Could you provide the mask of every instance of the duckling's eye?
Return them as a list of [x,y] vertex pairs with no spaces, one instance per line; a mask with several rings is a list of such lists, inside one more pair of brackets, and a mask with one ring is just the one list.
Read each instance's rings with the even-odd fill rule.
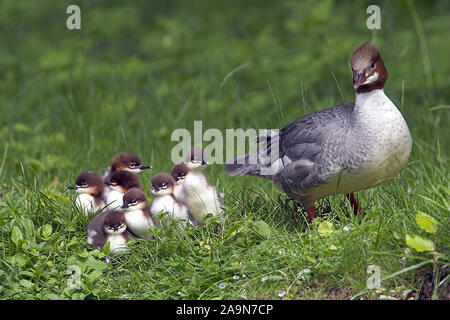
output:
[[127,165],[131,168],[136,168],[137,166],[138,165],[134,162],[131,162]]
[[89,185],[88,184],[84,182],[80,184],[80,185],[81,188],[85,188]]
[[372,68],[370,69],[374,69],[375,65],[375,63],[373,62],[370,67]]
[[110,183],[110,185],[114,185],[113,186],[117,185],[117,181],[115,180],[111,180]]
[[138,200],[134,200],[129,204],[134,205],[136,205],[138,202]]

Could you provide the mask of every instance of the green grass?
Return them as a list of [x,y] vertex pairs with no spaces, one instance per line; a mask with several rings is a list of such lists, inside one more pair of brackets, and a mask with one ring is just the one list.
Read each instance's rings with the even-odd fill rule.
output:
[[[0,1],[0,207],[0,299],[278,299],[279,291],[287,291],[283,299],[416,298],[448,299],[449,205],[449,69],[450,6],[448,1],[423,2],[413,1],[375,1],[382,9],[382,29],[375,34],[366,29],[366,7],[375,2],[287,1],[279,4],[269,1],[138,1],[128,4],[118,1],[79,1],[82,13],[82,31],[68,31],[65,26],[67,1]],[[74,194],[64,190],[83,169],[101,172],[115,154],[122,151],[134,152],[154,168],[138,176],[150,199],[150,175],[171,168],[172,131],[177,128],[192,130],[194,120],[203,120],[203,130],[210,128],[280,128],[306,114],[354,99],[348,62],[352,51],[360,43],[374,38],[390,73],[384,90],[404,115],[414,140],[411,156],[400,177],[376,188],[356,194],[367,215],[363,220],[352,217],[352,210],[341,194],[318,202],[318,219],[309,225],[304,214],[284,205],[285,195],[267,181],[253,177],[229,177],[220,165],[211,165],[205,173],[225,194],[227,219],[219,235],[211,231],[210,225],[186,231],[182,239],[174,225],[164,230],[153,230],[156,239],[135,243],[130,253],[113,259],[107,264],[103,253],[91,249],[86,242],[87,219],[73,207]],[[407,248],[406,234],[417,234],[435,241],[437,264],[425,263],[434,254]],[[429,213],[439,224],[434,237],[421,230],[415,220],[416,212]],[[367,266],[381,266],[382,289],[366,291]],[[69,265],[81,266],[81,289],[67,287]],[[317,229],[324,220],[332,222],[333,233],[321,234]]]

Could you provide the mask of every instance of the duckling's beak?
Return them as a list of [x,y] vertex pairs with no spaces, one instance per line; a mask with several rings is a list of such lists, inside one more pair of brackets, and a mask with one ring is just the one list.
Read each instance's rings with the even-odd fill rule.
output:
[[71,185],[69,186],[68,186],[64,189],[69,190],[76,190],[76,185]]
[[150,169],[153,167],[150,165],[141,165],[139,168],[141,170]]

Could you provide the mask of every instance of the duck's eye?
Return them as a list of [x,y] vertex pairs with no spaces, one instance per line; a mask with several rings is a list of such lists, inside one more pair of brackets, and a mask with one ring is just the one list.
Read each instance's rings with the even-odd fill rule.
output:
[[110,183],[110,185],[114,185],[113,186],[117,185],[117,181],[113,180],[111,180]]
[[85,188],[89,185],[86,183],[81,183],[80,186],[81,188]]
[[375,63],[373,62],[370,67],[372,68],[370,69],[374,69],[375,67]]
[[138,200],[134,200],[129,204],[134,205],[136,205],[138,202]]

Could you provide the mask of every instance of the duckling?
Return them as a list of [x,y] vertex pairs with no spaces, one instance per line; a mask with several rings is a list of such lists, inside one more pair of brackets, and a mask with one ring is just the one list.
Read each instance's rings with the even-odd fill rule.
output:
[[124,213],[122,210],[114,210],[110,211],[103,211],[91,220],[88,225],[88,233],[87,242],[95,249],[101,250],[108,241],[110,244],[110,255],[115,255],[119,253],[128,251],[129,249],[126,245],[132,238],[127,229]]
[[125,170],[121,170],[119,171],[115,171],[105,183],[107,186],[105,194],[106,202],[110,210],[114,209],[119,208],[123,205],[123,197],[125,193],[132,188],[136,188],[143,189],[136,174]]
[[216,187],[209,182],[203,170],[207,164],[206,154],[202,148],[194,147],[186,157],[186,165],[189,170],[184,180],[183,187],[183,201],[198,224],[203,224],[203,218],[209,213],[213,214],[213,216],[219,216],[222,223],[224,220],[225,214],[223,208],[223,195],[218,191]]
[[118,154],[113,158],[110,166],[104,169],[103,174],[103,180],[108,181],[114,172],[123,170],[131,172],[136,174],[144,170],[153,168],[149,165],[143,165],[141,159],[137,155],[130,153],[123,152]]
[[170,175],[163,173],[158,173],[152,177],[151,181],[152,185],[152,193],[156,196],[152,201],[150,208],[151,215],[156,219],[163,212],[169,212],[161,219],[160,224],[165,224],[169,218],[172,218],[183,221],[183,225],[185,226],[189,223],[190,219],[188,210],[184,204],[176,199],[173,194],[175,183],[174,179]]
[[144,238],[149,236],[148,229],[150,227],[156,225],[150,213],[150,210],[147,203],[147,199],[145,195],[143,190],[138,188],[132,188],[125,193],[123,197],[123,203],[122,208],[125,213],[125,219],[128,227],[131,232],[138,237]]
[[77,178],[75,184],[70,186],[66,187],[66,190],[75,190],[78,194],[76,198],[76,205],[83,210],[86,217],[91,213],[96,212],[104,208],[106,204],[105,199],[103,195],[104,191],[104,184],[100,176],[94,172],[90,171],[83,171]]

